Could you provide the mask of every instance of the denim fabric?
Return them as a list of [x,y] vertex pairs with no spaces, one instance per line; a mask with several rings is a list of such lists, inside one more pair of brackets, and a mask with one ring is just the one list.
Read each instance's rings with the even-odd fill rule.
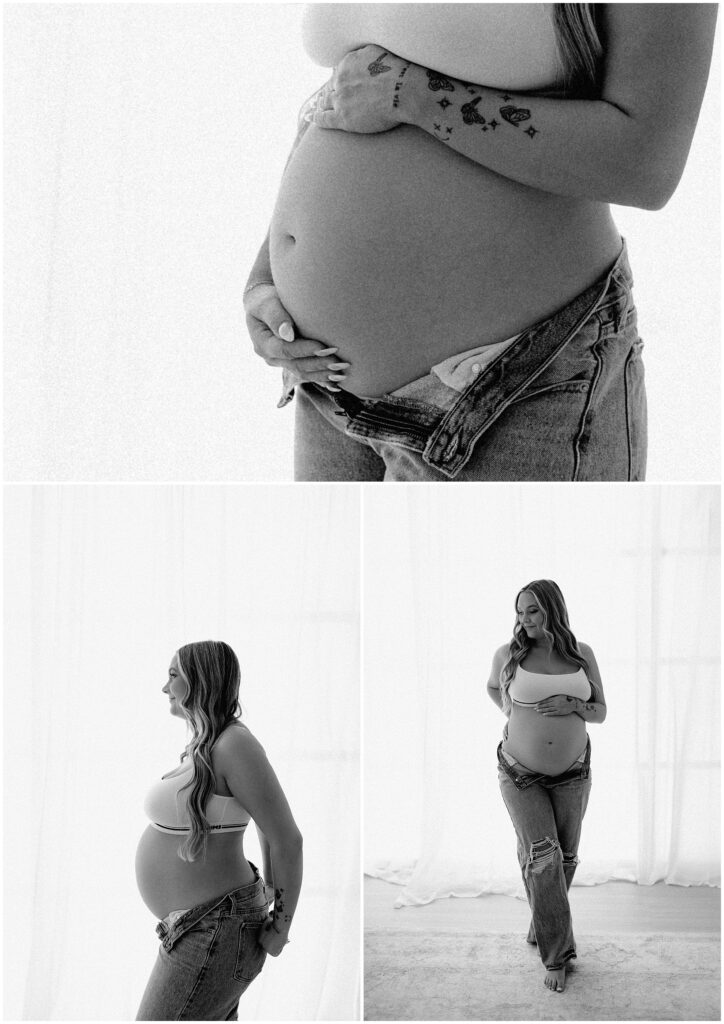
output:
[[528,941],[537,943],[540,956],[547,969],[558,969],[576,956],[568,894],[578,862],[577,855],[583,818],[587,807],[591,784],[590,739],[584,757],[559,776],[549,776],[510,766],[502,755],[502,743],[498,749],[498,775],[502,795],[516,832],[518,858],[532,916]]
[[254,882],[187,910],[172,912],[157,925],[156,931],[161,941],[158,957],[143,995],[136,1020],[237,1020],[238,999],[262,969],[267,954],[257,941],[260,928],[268,916],[268,900],[263,879],[253,864],[256,878]]
[[[554,315],[524,331],[481,371],[462,393],[443,383],[433,372],[379,399],[359,398],[346,392],[332,393],[313,383],[296,385],[295,472],[296,480],[459,481],[519,481],[536,480],[575,481],[644,480],[646,457],[646,401],[642,358],[626,246],[623,240],[622,252],[608,272]],[[282,404],[290,399],[295,387],[288,377]]]

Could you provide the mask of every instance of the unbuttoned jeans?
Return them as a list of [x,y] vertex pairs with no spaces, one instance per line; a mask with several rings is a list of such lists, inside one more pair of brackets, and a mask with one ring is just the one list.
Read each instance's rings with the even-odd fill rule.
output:
[[217,898],[183,911],[174,911],[158,923],[156,931],[161,941],[158,957],[144,992],[136,1020],[236,1020],[239,997],[261,971],[267,954],[258,942],[259,932],[268,915],[268,902],[264,882],[253,864],[256,880]]
[[280,406],[287,403],[296,389],[295,479],[301,481],[625,481],[644,481],[647,443],[647,419],[642,350],[632,293],[633,282],[624,239],[620,255],[606,274],[549,318],[523,331],[511,345],[491,361],[461,394],[430,373],[381,398],[359,398],[347,392],[332,393],[313,383],[296,384],[288,373]]
[[558,969],[576,956],[568,894],[578,862],[577,856],[582,824],[591,788],[590,739],[583,759],[558,777],[534,773],[520,765],[509,765],[498,747],[498,773],[501,792],[516,832],[518,858],[532,915],[528,941],[537,943],[540,956],[547,969]]

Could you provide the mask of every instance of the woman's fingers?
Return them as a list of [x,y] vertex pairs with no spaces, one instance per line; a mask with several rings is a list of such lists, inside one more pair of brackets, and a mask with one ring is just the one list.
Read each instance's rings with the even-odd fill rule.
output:
[[253,310],[253,314],[271,329],[274,334],[284,341],[291,342],[295,340],[295,332],[291,317],[280,301],[276,289],[272,287],[261,292],[258,307]]
[[326,345],[322,342],[304,338],[296,338],[292,319],[280,301],[274,285],[261,283],[249,293],[245,301],[247,327],[255,351],[269,366],[282,367],[291,371],[297,379],[322,384],[331,391],[339,391],[350,365],[338,358],[338,347]]
[[345,375],[351,364],[337,360],[335,356],[326,356],[320,357],[316,354],[312,357],[303,357],[281,358],[269,360],[270,365],[278,366],[289,369],[298,374],[326,372],[331,375]]
[[287,361],[294,361],[306,358],[322,356],[330,362],[336,362],[337,347],[326,346],[321,342],[308,339],[298,339],[290,342],[282,340],[266,323],[250,315],[247,318],[247,324],[255,351],[270,365],[285,365]]
[[300,371],[296,362],[289,362],[291,363],[280,364],[293,373],[300,381],[313,382],[327,385],[336,388],[344,384],[345,376],[345,370],[338,371],[332,370],[325,367],[318,369],[311,369]]
[[329,129],[343,129],[339,114],[333,109],[318,109],[313,112],[309,112],[305,115],[305,119],[318,127]]

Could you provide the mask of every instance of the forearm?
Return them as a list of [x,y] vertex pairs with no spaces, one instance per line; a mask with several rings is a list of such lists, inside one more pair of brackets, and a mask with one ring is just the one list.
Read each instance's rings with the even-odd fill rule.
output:
[[300,835],[298,841],[272,844],[270,848],[270,868],[274,882],[274,906],[272,912],[273,926],[280,934],[285,935],[289,932],[301,889],[303,869],[302,841]]
[[487,687],[487,692],[489,696],[493,701],[498,708],[502,711],[502,695],[500,689],[495,687]]
[[574,703],[574,708],[573,713],[577,714],[588,723],[602,723],[606,717],[606,705],[601,703],[581,701],[579,698],[569,697],[566,699]]
[[260,845],[262,860],[262,875],[266,883],[273,887],[274,883],[273,871],[270,845],[263,831],[257,825],[257,833]]
[[464,84],[459,80],[442,77],[412,63],[401,84],[399,111],[401,119],[426,131],[431,136],[477,163],[522,184],[558,195],[654,209],[666,202],[668,183],[658,182],[651,168],[658,163],[651,160],[640,124],[623,110],[603,100],[581,100],[531,96]]
[[271,270],[269,246],[269,232],[267,232],[265,239],[259,251],[249,274],[244,290],[244,296],[255,287],[262,284],[274,284]]

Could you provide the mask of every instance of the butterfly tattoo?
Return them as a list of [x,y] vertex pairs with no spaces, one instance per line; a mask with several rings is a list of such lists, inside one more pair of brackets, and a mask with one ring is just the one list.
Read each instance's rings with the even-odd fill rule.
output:
[[429,80],[428,87],[431,91],[454,91],[454,87],[449,79],[432,70],[427,70],[426,74]]
[[482,97],[478,95],[475,99],[463,105],[461,109],[463,120],[465,124],[478,124],[482,125],[486,124],[486,120],[476,109],[477,104],[481,101]]
[[386,50],[384,53],[379,56],[376,60],[368,65],[368,70],[371,76],[375,76],[391,70],[391,66],[383,64],[383,58],[388,55]]
[[506,106],[500,109],[500,114],[505,120],[514,126],[516,126],[521,122],[531,118],[530,110],[523,108],[518,108],[514,106]]

